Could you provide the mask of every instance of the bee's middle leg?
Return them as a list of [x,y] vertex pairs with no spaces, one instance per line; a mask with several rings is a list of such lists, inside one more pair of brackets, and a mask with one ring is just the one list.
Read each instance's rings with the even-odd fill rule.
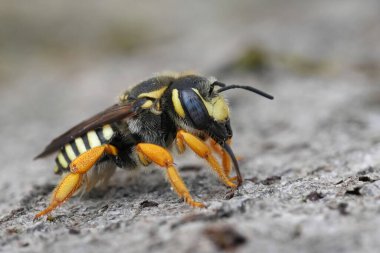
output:
[[137,153],[142,164],[147,165],[152,162],[161,167],[166,168],[167,175],[170,182],[173,188],[180,197],[183,198],[186,203],[194,207],[204,207],[206,206],[202,203],[194,201],[189,192],[187,188],[174,165],[173,159],[170,153],[164,148],[160,146],[154,144],[146,143],[139,143],[136,147]]

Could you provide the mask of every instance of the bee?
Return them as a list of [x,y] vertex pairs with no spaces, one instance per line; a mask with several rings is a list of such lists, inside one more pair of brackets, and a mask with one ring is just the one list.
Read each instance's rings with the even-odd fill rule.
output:
[[[56,158],[55,173],[64,175],[52,193],[52,198],[48,207],[35,215],[35,219],[51,212],[69,198],[80,189],[87,191],[101,183],[106,183],[118,167],[131,170],[140,166],[146,166],[153,164],[164,169],[169,182],[176,193],[189,205],[195,207],[205,207],[204,204],[193,199],[175,166],[171,151],[174,145],[180,154],[184,152],[187,147],[207,162],[218,177],[227,187],[236,188],[241,185],[243,181],[236,158],[230,146],[231,139],[233,135],[230,123],[228,104],[221,93],[233,89],[244,89],[261,95],[269,99],[274,99],[271,95],[249,86],[233,85],[227,85],[214,79],[190,73],[172,73],[162,74],[139,83],[122,94],[117,103],[101,112],[75,126],[52,141],[36,158],[41,158],[58,151]],[[230,177],[232,166],[235,172],[235,177]]]

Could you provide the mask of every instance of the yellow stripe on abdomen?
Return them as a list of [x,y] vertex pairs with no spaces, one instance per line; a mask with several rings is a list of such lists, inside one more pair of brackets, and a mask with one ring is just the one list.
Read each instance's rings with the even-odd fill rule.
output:
[[75,140],[68,143],[62,147],[57,156],[56,161],[57,166],[54,169],[55,173],[60,173],[63,169],[65,170],[69,168],[70,163],[76,159],[79,156],[92,148],[100,146],[107,143],[111,140],[115,133],[111,125],[108,124],[97,130],[88,131],[85,135],[75,138]]
[[68,164],[62,153],[63,152],[59,152],[58,157],[57,155],[58,161],[63,168],[67,168],[68,166]]
[[104,138],[107,140],[110,140],[114,134],[114,132],[111,126],[109,125],[105,125],[102,130]]
[[78,137],[80,138],[76,138],[75,141],[75,145],[77,146],[78,150],[80,153],[81,154],[87,151],[87,150],[84,143],[82,138]]
[[87,133],[87,135],[90,147],[93,148],[99,146],[103,145],[102,144],[97,135],[95,131],[91,131]]
[[72,161],[77,157],[75,154],[73,149],[70,144],[66,144],[65,146],[65,150],[67,155],[71,162]]

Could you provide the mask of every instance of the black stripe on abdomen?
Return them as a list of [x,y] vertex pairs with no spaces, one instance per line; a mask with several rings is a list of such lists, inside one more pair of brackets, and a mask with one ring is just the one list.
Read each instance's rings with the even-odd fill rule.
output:
[[103,128],[96,130],[96,134],[98,137],[101,143],[104,144],[108,142],[108,141],[104,136],[103,132]]
[[55,173],[60,173],[63,171],[68,170],[70,163],[82,154],[90,149],[110,142],[115,133],[113,130],[111,125],[104,125],[103,127],[95,130],[92,130],[79,137],[63,146],[58,153],[55,161],[57,165],[54,169]]
[[83,141],[87,150],[90,150],[91,149],[88,138],[87,133],[83,135],[82,138]]
[[76,156],[79,156],[80,154],[80,153],[76,144],[74,143],[76,142],[71,142],[70,144]]
[[65,148],[64,147],[61,151],[62,154],[68,164],[72,163],[71,162],[71,160],[68,156]]

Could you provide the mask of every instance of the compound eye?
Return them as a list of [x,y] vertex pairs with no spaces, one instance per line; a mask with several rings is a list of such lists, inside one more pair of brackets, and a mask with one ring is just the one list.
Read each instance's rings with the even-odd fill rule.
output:
[[211,120],[207,110],[201,98],[192,90],[182,90],[181,92],[180,90],[180,95],[181,103],[187,115],[193,123],[196,128],[201,129],[206,129]]

